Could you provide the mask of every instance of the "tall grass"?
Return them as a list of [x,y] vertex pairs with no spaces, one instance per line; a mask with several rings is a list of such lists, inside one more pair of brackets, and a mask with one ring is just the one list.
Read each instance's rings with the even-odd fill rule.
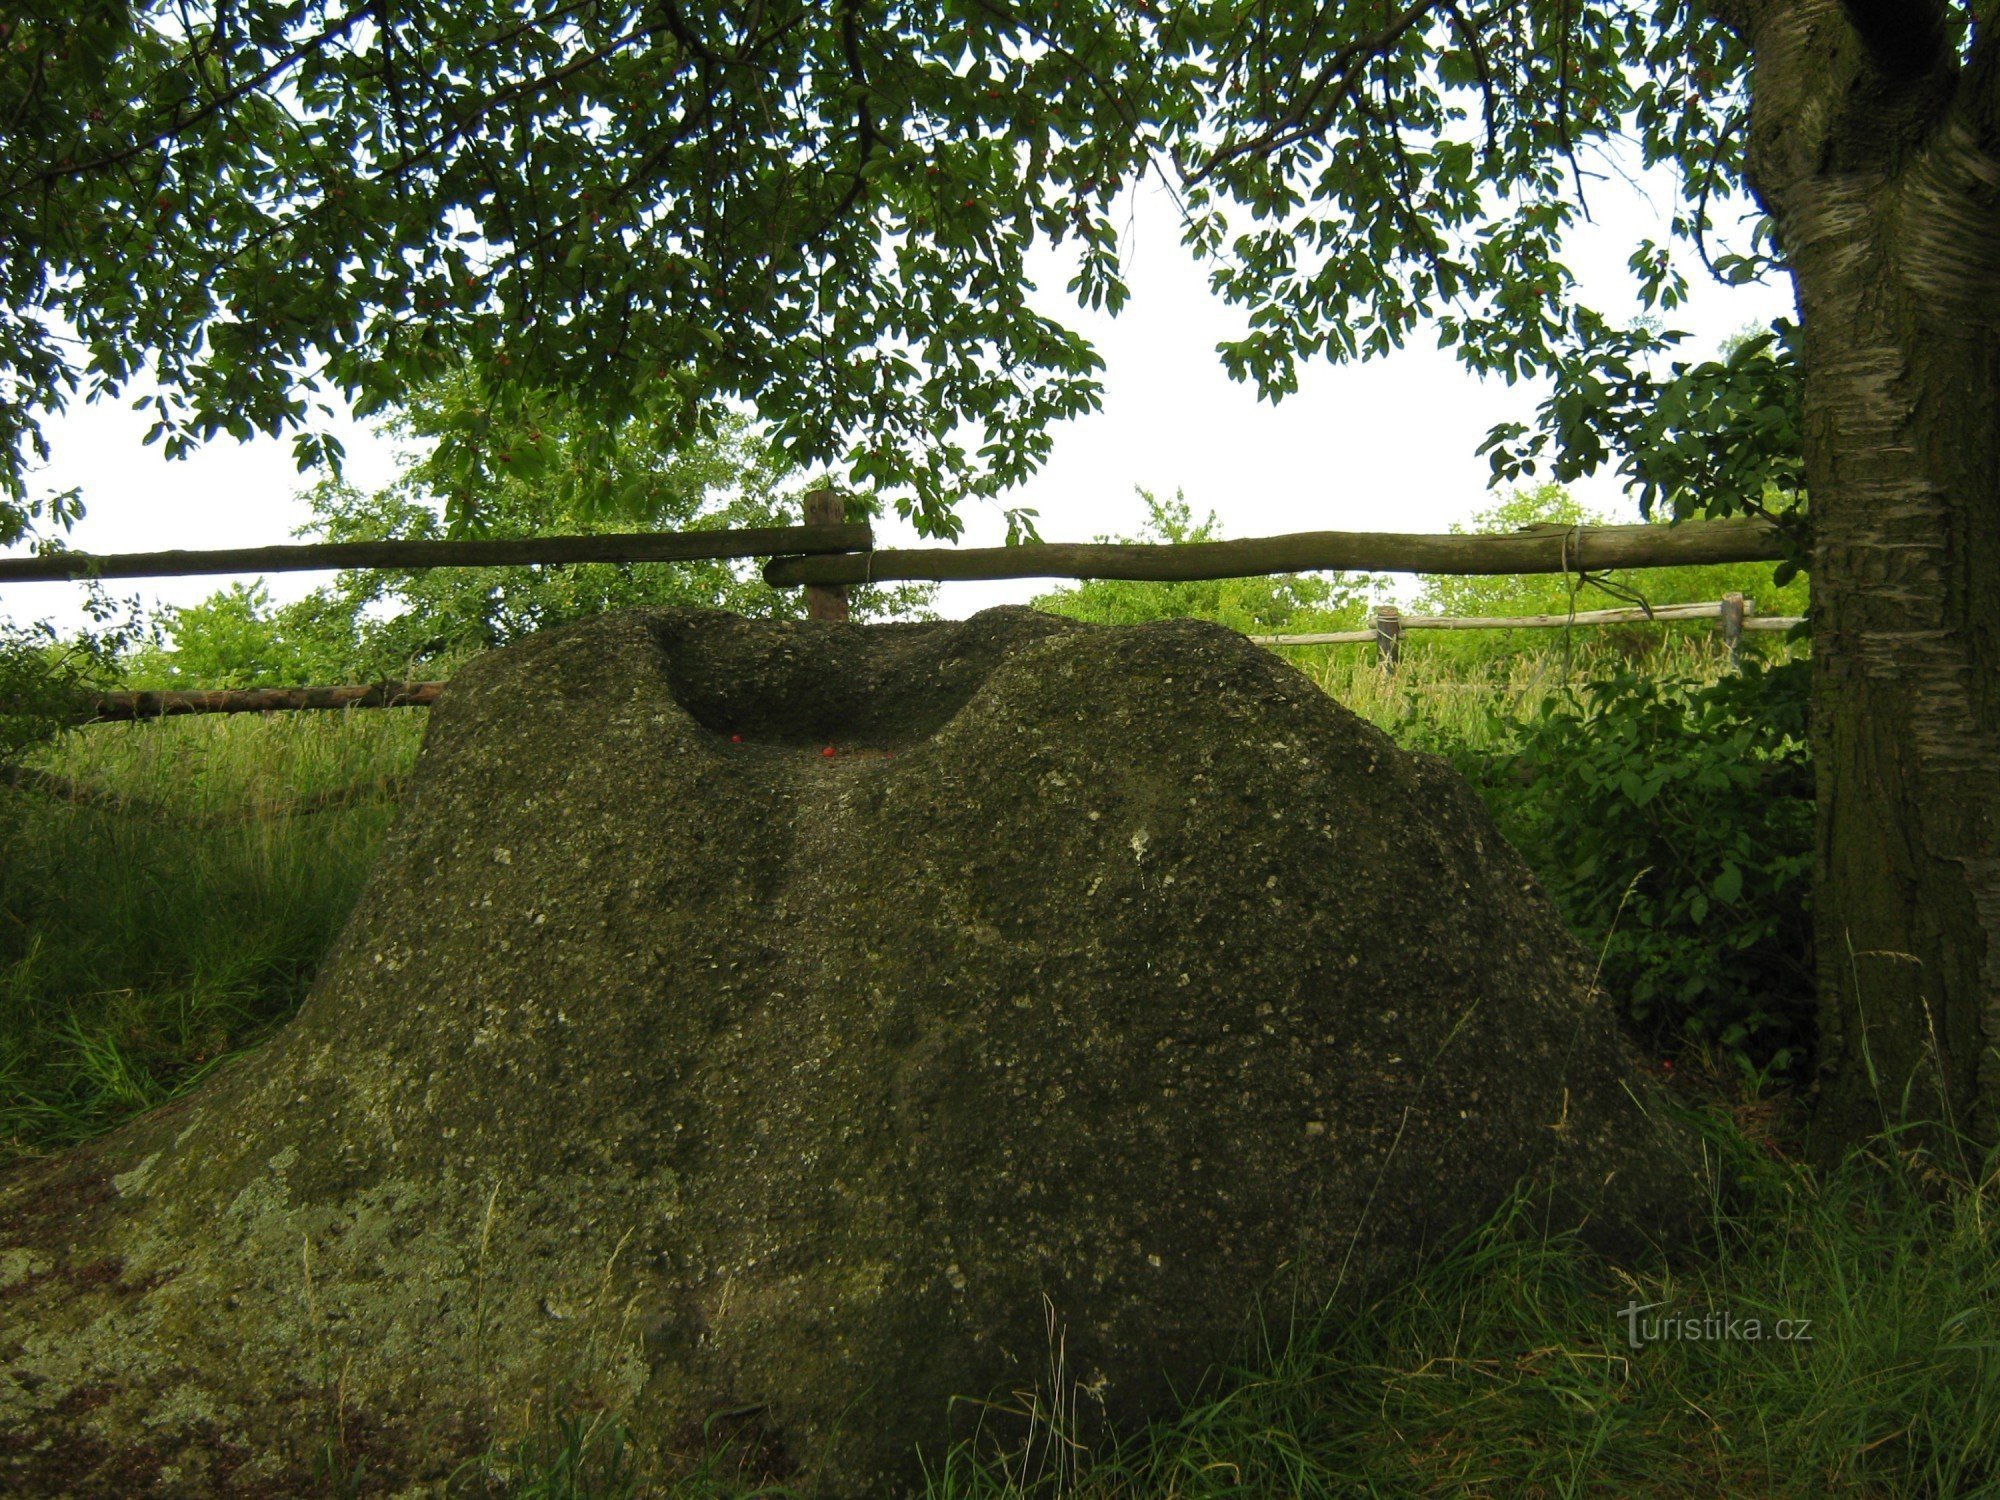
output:
[[[1476,751],[1498,752],[1511,748],[1514,727],[1531,717],[1546,696],[1575,691],[1589,681],[1622,668],[1709,684],[1731,670],[1728,654],[1711,629],[1684,626],[1576,627],[1566,643],[1555,629],[1480,632],[1481,640],[1469,643],[1460,632],[1413,632],[1404,638],[1399,664],[1392,673],[1382,670],[1373,645],[1283,648],[1282,654],[1333,698],[1411,747],[1430,748],[1445,744]],[[1773,659],[1789,655],[1794,648],[1781,639],[1767,638],[1749,643],[1744,649]]]
[[1675,1262],[1620,1267],[1592,1255],[1567,1236],[1547,1234],[1522,1197],[1367,1312],[1250,1350],[1245,1363],[1176,1417],[1097,1459],[1069,1484],[1022,1485],[1007,1457],[957,1454],[931,1493],[939,1500],[1066,1494],[1096,1500],[1207,1500],[1281,1496],[1975,1496],[2000,1493],[2000,1199],[1993,1176],[1951,1179],[1937,1161],[1899,1150],[1890,1139],[1824,1177],[1788,1157],[1767,1134],[1711,1102],[1701,1116],[1722,1184],[1701,1251]]
[[385,793],[414,758],[422,711],[363,714],[206,717],[77,729],[39,753],[0,795],[0,1153],[39,1150],[79,1139],[173,1095],[228,1053],[251,1044],[292,1011],[351,905],[392,811]]

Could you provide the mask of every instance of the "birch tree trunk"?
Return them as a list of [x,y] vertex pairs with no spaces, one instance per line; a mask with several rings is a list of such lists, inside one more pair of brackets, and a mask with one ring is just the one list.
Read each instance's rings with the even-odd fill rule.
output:
[[1944,1120],[1990,1144],[2000,1132],[2000,164],[1995,155],[1995,58],[1985,37],[1962,66],[1939,4],[1771,0],[1730,15],[1754,49],[1752,186],[1775,222],[1793,274],[1803,335],[1807,475],[1814,525],[1814,745],[1818,769],[1819,879],[1816,902],[1821,1054],[1817,1137],[1827,1156],[1901,1120]]

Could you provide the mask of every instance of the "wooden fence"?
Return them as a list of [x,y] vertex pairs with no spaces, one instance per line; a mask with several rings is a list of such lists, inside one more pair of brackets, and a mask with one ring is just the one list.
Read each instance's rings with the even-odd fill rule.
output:
[[1733,591],[1718,601],[1508,617],[1405,615],[1396,606],[1378,606],[1367,628],[1349,631],[1251,636],[1251,641],[1268,646],[1303,646],[1374,643],[1382,668],[1393,671],[1399,661],[1403,633],[1415,629],[1507,629],[1661,623],[1716,618],[1733,665],[1738,659],[1743,631],[1787,631],[1800,623],[1800,616],[1756,616],[1754,602]]
[[[1368,628],[1350,631],[1249,636],[1254,643],[1275,647],[1374,643],[1382,667],[1393,672],[1399,660],[1403,632],[1415,629],[1506,629],[1672,622],[1716,618],[1733,662],[1737,659],[1742,632],[1787,630],[1800,622],[1796,616],[1757,617],[1754,603],[1733,592],[1714,602],[1576,612],[1572,614],[1505,617],[1406,616],[1393,606],[1378,607]],[[92,702],[92,718],[97,721],[125,721],[194,714],[427,706],[435,702],[445,683],[434,680],[272,689],[153,691],[104,694]]]
[[[810,618],[846,620],[848,586],[881,582],[1054,578],[1191,581],[1306,571],[1350,570],[1472,575],[1567,573],[1784,559],[1791,545],[1777,527],[1761,519],[1686,522],[1670,526],[1539,526],[1498,534],[1312,532],[1194,544],[1036,543],[1002,548],[876,549],[869,525],[846,522],[840,494],[823,489],[807,497],[804,526],[496,539],[415,539],[127,554],[59,552],[0,559],[0,583],[351,569],[402,570],[589,563],[645,564],[762,557],[764,578],[775,587],[805,586]],[[97,719],[131,719],[183,714],[423,705],[433,701],[442,683],[384,683],[327,687],[106,694],[94,701]],[[1733,654],[1742,629],[1786,629],[1791,620],[1753,619],[1739,595],[1711,604],[1490,619],[1410,616],[1384,606],[1365,631],[1253,638],[1275,646],[1374,641],[1384,665],[1394,668],[1403,630],[1588,625],[1717,616]]]
[[371,684],[262,689],[158,690],[106,693],[90,701],[91,721],[126,721],[195,714],[428,706],[436,701],[445,684],[440,680],[416,682],[388,681]]
[[93,554],[63,550],[0,560],[0,583],[362,569],[397,571],[452,567],[679,562],[795,554],[869,552],[873,546],[872,530],[866,523],[806,526],[484,539],[399,539],[200,551],[180,550],[126,554]]
[[[836,587],[879,582],[1060,578],[1191,581],[1304,571],[1349,570],[1471,575],[1532,574],[1782,560],[1789,546],[1779,528],[1761,520],[1738,519],[1659,526],[1536,526],[1513,532],[1465,535],[1320,531],[1226,541],[1174,544],[1038,543],[992,548],[875,549],[869,525],[823,521],[796,527],[488,539],[394,540],[130,554],[59,551],[0,560],[0,583],[351,569],[417,570],[444,567],[667,562],[768,557],[763,573],[771,585]],[[814,516],[840,513],[818,493],[812,499]]]

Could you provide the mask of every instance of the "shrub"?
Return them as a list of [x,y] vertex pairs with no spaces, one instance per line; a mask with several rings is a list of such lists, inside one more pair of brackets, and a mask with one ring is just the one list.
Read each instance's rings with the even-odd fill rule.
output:
[[1603,955],[1601,981],[1638,1027],[1665,1046],[1683,1040],[1717,1048],[1750,1071],[1802,1076],[1810,1050],[1813,996],[1809,891],[1813,863],[1814,801],[1806,733],[1807,663],[1766,667],[1752,660],[1743,672],[1704,686],[1625,673],[1589,685],[1581,696],[1551,695],[1522,730],[1517,757],[1480,778],[1499,821],[1585,944]]

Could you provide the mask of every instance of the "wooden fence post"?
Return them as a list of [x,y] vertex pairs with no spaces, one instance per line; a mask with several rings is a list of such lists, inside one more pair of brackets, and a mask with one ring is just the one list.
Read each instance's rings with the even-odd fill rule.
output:
[[1380,668],[1386,673],[1394,673],[1399,662],[1402,625],[1398,607],[1385,605],[1377,608],[1374,618],[1375,640]]
[[[806,611],[808,619],[846,621],[851,617],[846,585],[808,584],[806,588]],[[804,504],[804,518],[807,525],[837,525],[844,521],[844,497],[835,489],[823,488],[807,494]]]
[[1739,591],[1723,595],[1720,608],[1720,626],[1723,640],[1727,648],[1731,670],[1737,669],[1740,661],[1740,649],[1745,611],[1745,598]]

